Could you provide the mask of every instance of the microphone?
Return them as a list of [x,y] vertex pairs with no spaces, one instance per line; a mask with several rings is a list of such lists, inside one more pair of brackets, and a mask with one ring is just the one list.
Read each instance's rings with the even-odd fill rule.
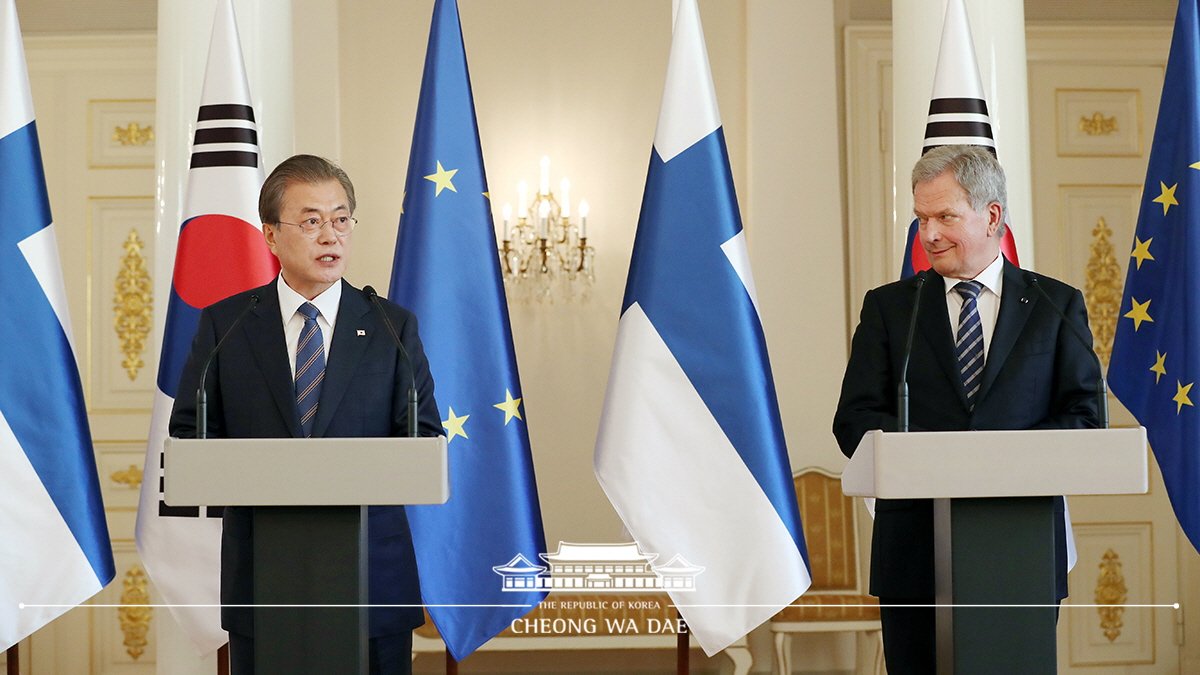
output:
[[898,387],[897,416],[897,431],[906,433],[909,429],[909,396],[907,378],[907,372],[912,349],[919,310],[922,289],[928,278],[928,274],[926,270],[916,273],[916,287],[914,293],[913,305],[903,358],[900,380]]
[[1109,428],[1108,390],[1106,380],[1103,374],[1103,368],[1098,356],[1078,327],[1073,323],[1050,297],[1042,286],[1034,273],[1026,271],[1023,276],[1023,280],[1030,286],[1036,289],[1045,299],[1095,361],[1100,376],[1096,388],[1096,393],[1100,416],[1101,428]]
[[249,302],[209,354],[204,363],[201,372],[196,396],[197,406],[197,421],[196,438],[201,439],[207,438],[207,393],[205,384],[208,371],[213,360],[221,347],[244,317],[259,301],[259,295],[251,294]]
[[408,437],[418,437],[418,397],[415,385],[415,373],[410,357],[397,332],[394,325],[381,305],[377,292],[372,286],[368,285],[361,289],[370,302],[378,309],[390,336],[397,347],[407,367],[410,378],[410,385],[408,393],[407,432]]

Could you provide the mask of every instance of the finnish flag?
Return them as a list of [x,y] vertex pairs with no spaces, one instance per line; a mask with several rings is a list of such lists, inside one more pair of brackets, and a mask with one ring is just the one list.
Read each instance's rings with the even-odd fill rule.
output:
[[0,267],[0,415],[0,650],[5,650],[105,587],[115,574],[80,377],[74,354],[66,297],[44,176],[20,30],[14,0],[4,0],[0,13],[0,213],[0,244],[5,262]]
[[783,431],[696,0],[684,0],[678,5],[667,75],[594,458],[597,478],[641,550],[668,559],[676,555],[703,569],[692,590],[666,589],[707,655],[723,650],[806,592],[811,578]]

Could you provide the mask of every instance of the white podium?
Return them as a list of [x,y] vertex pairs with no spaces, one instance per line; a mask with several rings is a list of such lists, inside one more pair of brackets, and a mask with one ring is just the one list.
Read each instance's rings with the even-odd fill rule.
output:
[[1057,613],[1055,592],[1054,501],[1060,495],[1144,494],[1148,489],[1148,461],[1145,428],[1124,429],[931,432],[886,433],[877,430],[866,433],[842,475],[843,490],[846,495],[890,499],[934,499],[937,612],[938,675],[976,675],[993,674],[1054,675],[1057,671],[1055,636]]
[[253,520],[255,667],[259,675],[311,675],[330,673],[367,674],[367,505],[441,504],[450,497],[445,437],[421,438],[203,439],[167,439],[164,450],[164,501],[170,506],[252,506]]

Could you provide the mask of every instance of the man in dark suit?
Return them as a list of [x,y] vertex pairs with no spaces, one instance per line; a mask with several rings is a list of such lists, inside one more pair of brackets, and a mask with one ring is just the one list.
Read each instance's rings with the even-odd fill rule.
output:
[[[378,312],[387,312],[410,356],[420,402],[419,433],[425,436],[441,435],[442,427],[433,393],[434,385],[418,334],[416,319],[409,311],[383,299],[378,307],[342,278],[351,249],[355,204],[353,184],[340,168],[319,157],[298,154],[279,165],[265,181],[260,194],[259,210],[265,241],[281,263],[281,275],[273,282],[215,303],[202,311],[192,349],[182,373],[169,428],[173,437],[194,437],[196,425],[195,397],[183,393],[197,390],[200,366],[223,336],[230,334],[213,361],[207,377],[209,438],[385,437],[406,435],[409,373]],[[373,608],[369,613],[371,673],[410,673],[412,630],[423,623],[420,591],[410,529],[402,506],[372,506],[369,510],[369,600],[372,605],[411,605],[406,608]],[[229,507],[223,514],[221,596],[222,605],[252,604],[252,518],[248,507]],[[235,675],[253,674],[253,609],[223,607],[221,624],[230,633],[231,661]],[[258,299],[238,326],[232,324],[254,298]]]
[[[928,151],[913,169],[914,211],[919,220],[921,243],[933,267],[924,283],[908,375],[911,431],[997,430],[1098,427],[1096,385],[1100,374],[1091,355],[1042,296],[1023,279],[1026,272],[1002,259],[999,246],[1005,228],[1006,191],[1003,171],[990,150],[976,146],[945,146]],[[885,654],[889,675],[936,673],[935,613],[932,607],[906,608],[895,605],[932,605],[934,601],[934,545],[932,500],[877,500],[872,547],[870,592],[880,598]],[[844,454],[851,456],[867,430],[897,430],[897,388],[917,283],[915,277],[876,288],[865,296],[832,429]],[[1088,336],[1086,308],[1079,290],[1041,275],[1038,282],[1071,321]],[[1057,597],[1066,598],[1065,530],[1060,518],[1056,534],[1058,564]]]

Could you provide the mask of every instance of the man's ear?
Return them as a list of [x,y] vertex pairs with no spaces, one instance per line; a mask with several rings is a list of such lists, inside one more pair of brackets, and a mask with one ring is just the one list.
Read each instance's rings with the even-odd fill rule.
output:
[[1004,216],[1002,206],[997,202],[992,202],[987,206],[988,220],[988,236],[991,237],[995,235],[1002,225]]
[[266,244],[271,251],[274,252],[276,243],[275,239],[277,234],[277,230],[272,224],[266,223],[262,223],[262,230]]

